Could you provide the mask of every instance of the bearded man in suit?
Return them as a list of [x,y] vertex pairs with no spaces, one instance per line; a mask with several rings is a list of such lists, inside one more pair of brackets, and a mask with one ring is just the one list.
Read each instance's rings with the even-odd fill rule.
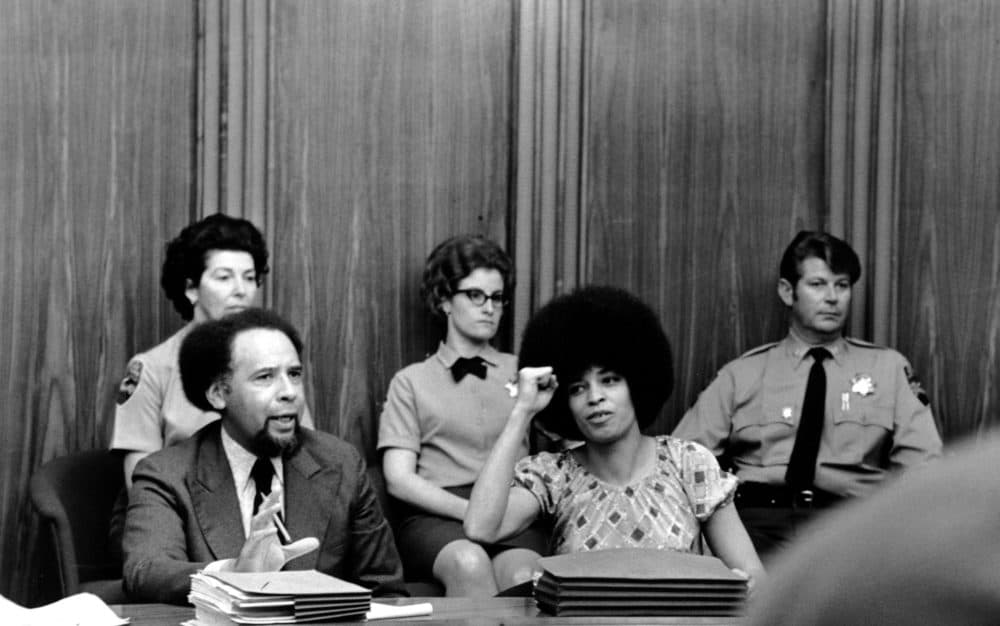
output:
[[298,426],[304,408],[302,343],[295,329],[278,315],[259,309],[250,309],[196,326],[185,338],[179,353],[179,367],[185,394],[196,407],[221,413],[222,419],[207,426],[187,440],[144,458],[134,470],[124,537],[124,586],[135,601],[185,603],[191,574],[199,570],[272,571],[283,569],[315,569],[370,588],[375,595],[406,595],[398,552],[359,453],[353,446],[329,434]]

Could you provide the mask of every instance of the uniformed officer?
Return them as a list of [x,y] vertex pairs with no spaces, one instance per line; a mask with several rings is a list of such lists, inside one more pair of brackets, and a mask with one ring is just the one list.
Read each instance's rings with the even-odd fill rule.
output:
[[[111,449],[124,451],[125,484],[131,485],[132,471],[139,460],[151,453],[185,439],[204,426],[220,418],[218,413],[205,411],[190,404],[182,389],[177,362],[179,348],[183,339],[197,323],[222,317],[255,305],[259,287],[268,271],[268,253],[263,236],[250,221],[221,214],[214,214],[187,226],[167,244],[160,285],[179,313],[189,323],[159,345],[132,358],[118,392],[111,444]],[[312,428],[313,422],[307,408],[303,416],[303,425]]]
[[679,423],[673,434],[705,445],[732,467],[741,481],[735,503],[759,553],[765,556],[795,537],[796,529],[814,514],[847,498],[863,496],[875,489],[891,472],[915,466],[940,455],[942,444],[927,399],[904,356],[894,350],[843,336],[853,288],[861,273],[859,258],[847,243],[824,232],[801,231],[782,255],[777,293],[790,312],[790,331],[782,341],[758,347],[724,366]]
[[[263,236],[250,221],[221,214],[213,214],[187,226],[167,244],[161,279],[163,290],[187,324],[162,343],[131,358],[118,391],[110,448],[122,453],[125,483],[131,486],[133,470],[140,459],[154,452],[186,439],[206,425],[219,419],[219,414],[196,407],[185,396],[181,383],[177,358],[182,341],[197,323],[222,317],[255,305],[259,287],[268,271],[268,253]],[[123,490],[113,510],[109,539],[113,551],[119,546],[128,494]],[[307,406],[303,411],[302,425],[309,428],[315,427]]]

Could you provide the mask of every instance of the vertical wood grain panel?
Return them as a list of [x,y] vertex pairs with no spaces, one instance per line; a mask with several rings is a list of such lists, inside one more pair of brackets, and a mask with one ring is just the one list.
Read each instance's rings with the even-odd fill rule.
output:
[[898,285],[893,273],[897,265],[897,244],[899,201],[900,121],[901,101],[901,27],[904,4],[898,0],[887,0],[881,5],[879,47],[877,59],[879,77],[876,96],[877,133],[874,139],[874,175],[871,207],[873,240],[868,284],[871,306],[871,340],[879,344],[888,344],[895,339],[896,308]]
[[823,227],[825,2],[629,1],[590,2],[584,70],[588,86],[585,95],[583,213],[586,281],[627,286],[659,310],[675,349],[677,388],[655,430],[667,432],[723,363],[755,345],[783,337],[787,327],[775,293],[778,257],[798,229]]
[[514,316],[515,348],[531,313],[555,295],[570,290],[579,283],[579,200],[581,164],[580,129],[583,112],[581,97],[583,80],[582,65],[584,4],[579,0],[524,0],[519,3],[517,52],[517,159],[514,177],[516,196],[514,212],[516,262],[522,269],[516,295]]
[[4,295],[0,308],[0,379],[4,380],[0,453],[0,593],[25,602],[34,583],[30,551],[35,537],[26,489],[30,475],[43,461],[66,452],[107,446],[116,388],[130,354],[163,338],[180,321],[161,297],[158,282],[163,240],[187,222],[192,193],[194,15],[192,3],[107,0],[5,0],[0,28],[0,176],[1,256],[5,270],[0,276]]
[[246,117],[247,103],[247,62],[245,45],[247,41],[247,0],[225,0],[223,4],[225,52],[223,83],[225,87],[225,115],[223,155],[225,178],[222,186],[223,204],[226,214],[243,216],[245,184],[244,164],[247,136]]
[[862,260],[862,280],[854,287],[848,331],[851,335],[872,340],[882,345],[891,344],[893,279],[892,274],[896,235],[898,128],[898,63],[900,0],[890,0],[874,3],[861,0],[835,0],[828,4],[828,94],[826,168],[830,232],[849,241]]
[[829,33],[827,143],[827,187],[830,209],[829,232],[850,242],[863,263],[862,281],[853,289],[848,327],[854,334],[863,336],[867,323],[867,270],[869,266],[869,227],[873,128],[877,128],[872,94],[877,86],[875,56],[876,33],[879,25],[877,4],[863,1],[839,0],[829,4]]
[[248,36],[247,47],[247,86],[245,100],[247,111],[246,140],[247,145],[243,176],[246,182],[243,216],[257,224],[264,226],[266,208],[267,114],[269,13],[267,0],[254,0],[247,7]]
[[949,439],[997,425],[1000,406],[1000,220],[1000,117],[996,114],[1000,95],[1000,2],[985,0],[946,2],[917,0],[906,3],[904,21],[900,172],[898,330],[897,344],[910,358],[924,380],[944,436]]
[[220,208],[220,155],[222,151],[220,129],[221,125],[223,94],[222,68],[223,0],[201,0],[197,3],[198,11],[198,50],[196,108],[198,148],[197,152],[196,197],[197,214],[199,218],[218,212]]
[[434,244],[453,233],[480,232],[506,243],[510,194],[513,3],[506,1],[419,0],[407,2],[359,1],[275,1],[272,10],[271,146],[269,194],[274,244],[273,303],[302,330],[307,347],[311,396],[318,427],[341,435],[367,452],[373,452],[377,418],[389,379],[397,369],[435,348],[437,338],[426,319],[418,294],[423,261]]

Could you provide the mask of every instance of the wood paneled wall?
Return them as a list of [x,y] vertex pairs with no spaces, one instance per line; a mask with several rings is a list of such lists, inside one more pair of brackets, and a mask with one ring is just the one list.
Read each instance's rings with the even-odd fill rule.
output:
[[277,2],[272,17],[273,78],[269,94],[272,105],[268,228],[274,238],[274,271],[271,282],[276,309],[287,312],[303,333],[307,348],[311,394],[318,427],[340,434],[367,452],[374,453],[376,421],[390,378],[396,370],[434,350],[439,336],[424,313],[419,291],[424,259],[437,242],[455,233],[478,232],[506,242],[510,208],[513,23],[513,3],[503,1],[470,3],[460,0],[341,2]]
[[609,0],[590,3],[586,18],[584,60],[585,91],[580,249],[582,281],[622,285],[641,295],[660,312],[675,351],[676,390],[655,430],[666,433],[721,364],[755,345],[781,337],[786,323],[775,294],[777,258],[789,239],[801,228],[816,228],[824,223],[823,168],[824,131],[825,9],[823,2],[620,2]]
[[116,386],[129,355],[160,341],[181,324],[157,285],[163,243],[193,218],[218,210],[244,215],[264,226],[274,256],[265,302],[293,320],[306,337],[309,397],[319,425],[373,453],[377,417],[391,373],[432,349],[438,337],[418,298],[421,265],[432,245],[450,234],[479,231],[505,243],[518,260],[519,289],[501,344],[510,349],[529,313],[554,294],[591,281],[632,288],[660,310],[675,348],[678,386],[654,431],[666,433],[722,363],[753,346],[782,336],[786,321],[774,293],[778,255],[797,229],[827,227],[857,242],[868,264],[852,329],[863,338],[877,335],[907,354],[925,379],[947,439],[985,429],[997,422],[997,342],[1000,331],[1000,213],[996,208],[1000,143],[992,103],[997,101],[1000,0],[958,2],[834,0],[731,2],[724,0],[189,0],[0,0],[0,205],[4,300],[0,308],[0,372],[5,380],[0,470],[0,594],[27,601],[35,534],[24,491],[32,470],[56,454],[106,445]]
[[985,0],[944,3],[921,0],[907,2],[904,24],[900,164],[900,200],[898,234],[898,298],[896,339],[901,350],[908,354],[923,375],[944,435],[949,439],[991,428],[1000,423],[1000,194],[1000,116],[996,115],[1000,94],[1000,2]]
[[0,25],[0,241],[2,300],[0,311],[0,377],[3,381],[0,456],[0,593],[22,599],[32,583],[28,575],[34,536],[26,489],[31,472],[43,461],[68,452],[107,445],[115,390],[129,355],[156,342],[179,326],[179,320],[161,296],[158,282],[163,242],[190,220],[194,143],[193,94],[195,65],[193,4],[162,0],[4,0]]

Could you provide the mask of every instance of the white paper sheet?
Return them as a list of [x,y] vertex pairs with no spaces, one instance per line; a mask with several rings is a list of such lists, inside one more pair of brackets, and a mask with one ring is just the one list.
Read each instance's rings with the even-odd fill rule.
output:
[[79,593],[44,606],[31,609],[23,607],[0,595],[0,624],[15,626],[48,626],[52,625],[69,626],[120,626],[128,624],[129,620],[120,617],[105,603],[95,595],[88,593]]

